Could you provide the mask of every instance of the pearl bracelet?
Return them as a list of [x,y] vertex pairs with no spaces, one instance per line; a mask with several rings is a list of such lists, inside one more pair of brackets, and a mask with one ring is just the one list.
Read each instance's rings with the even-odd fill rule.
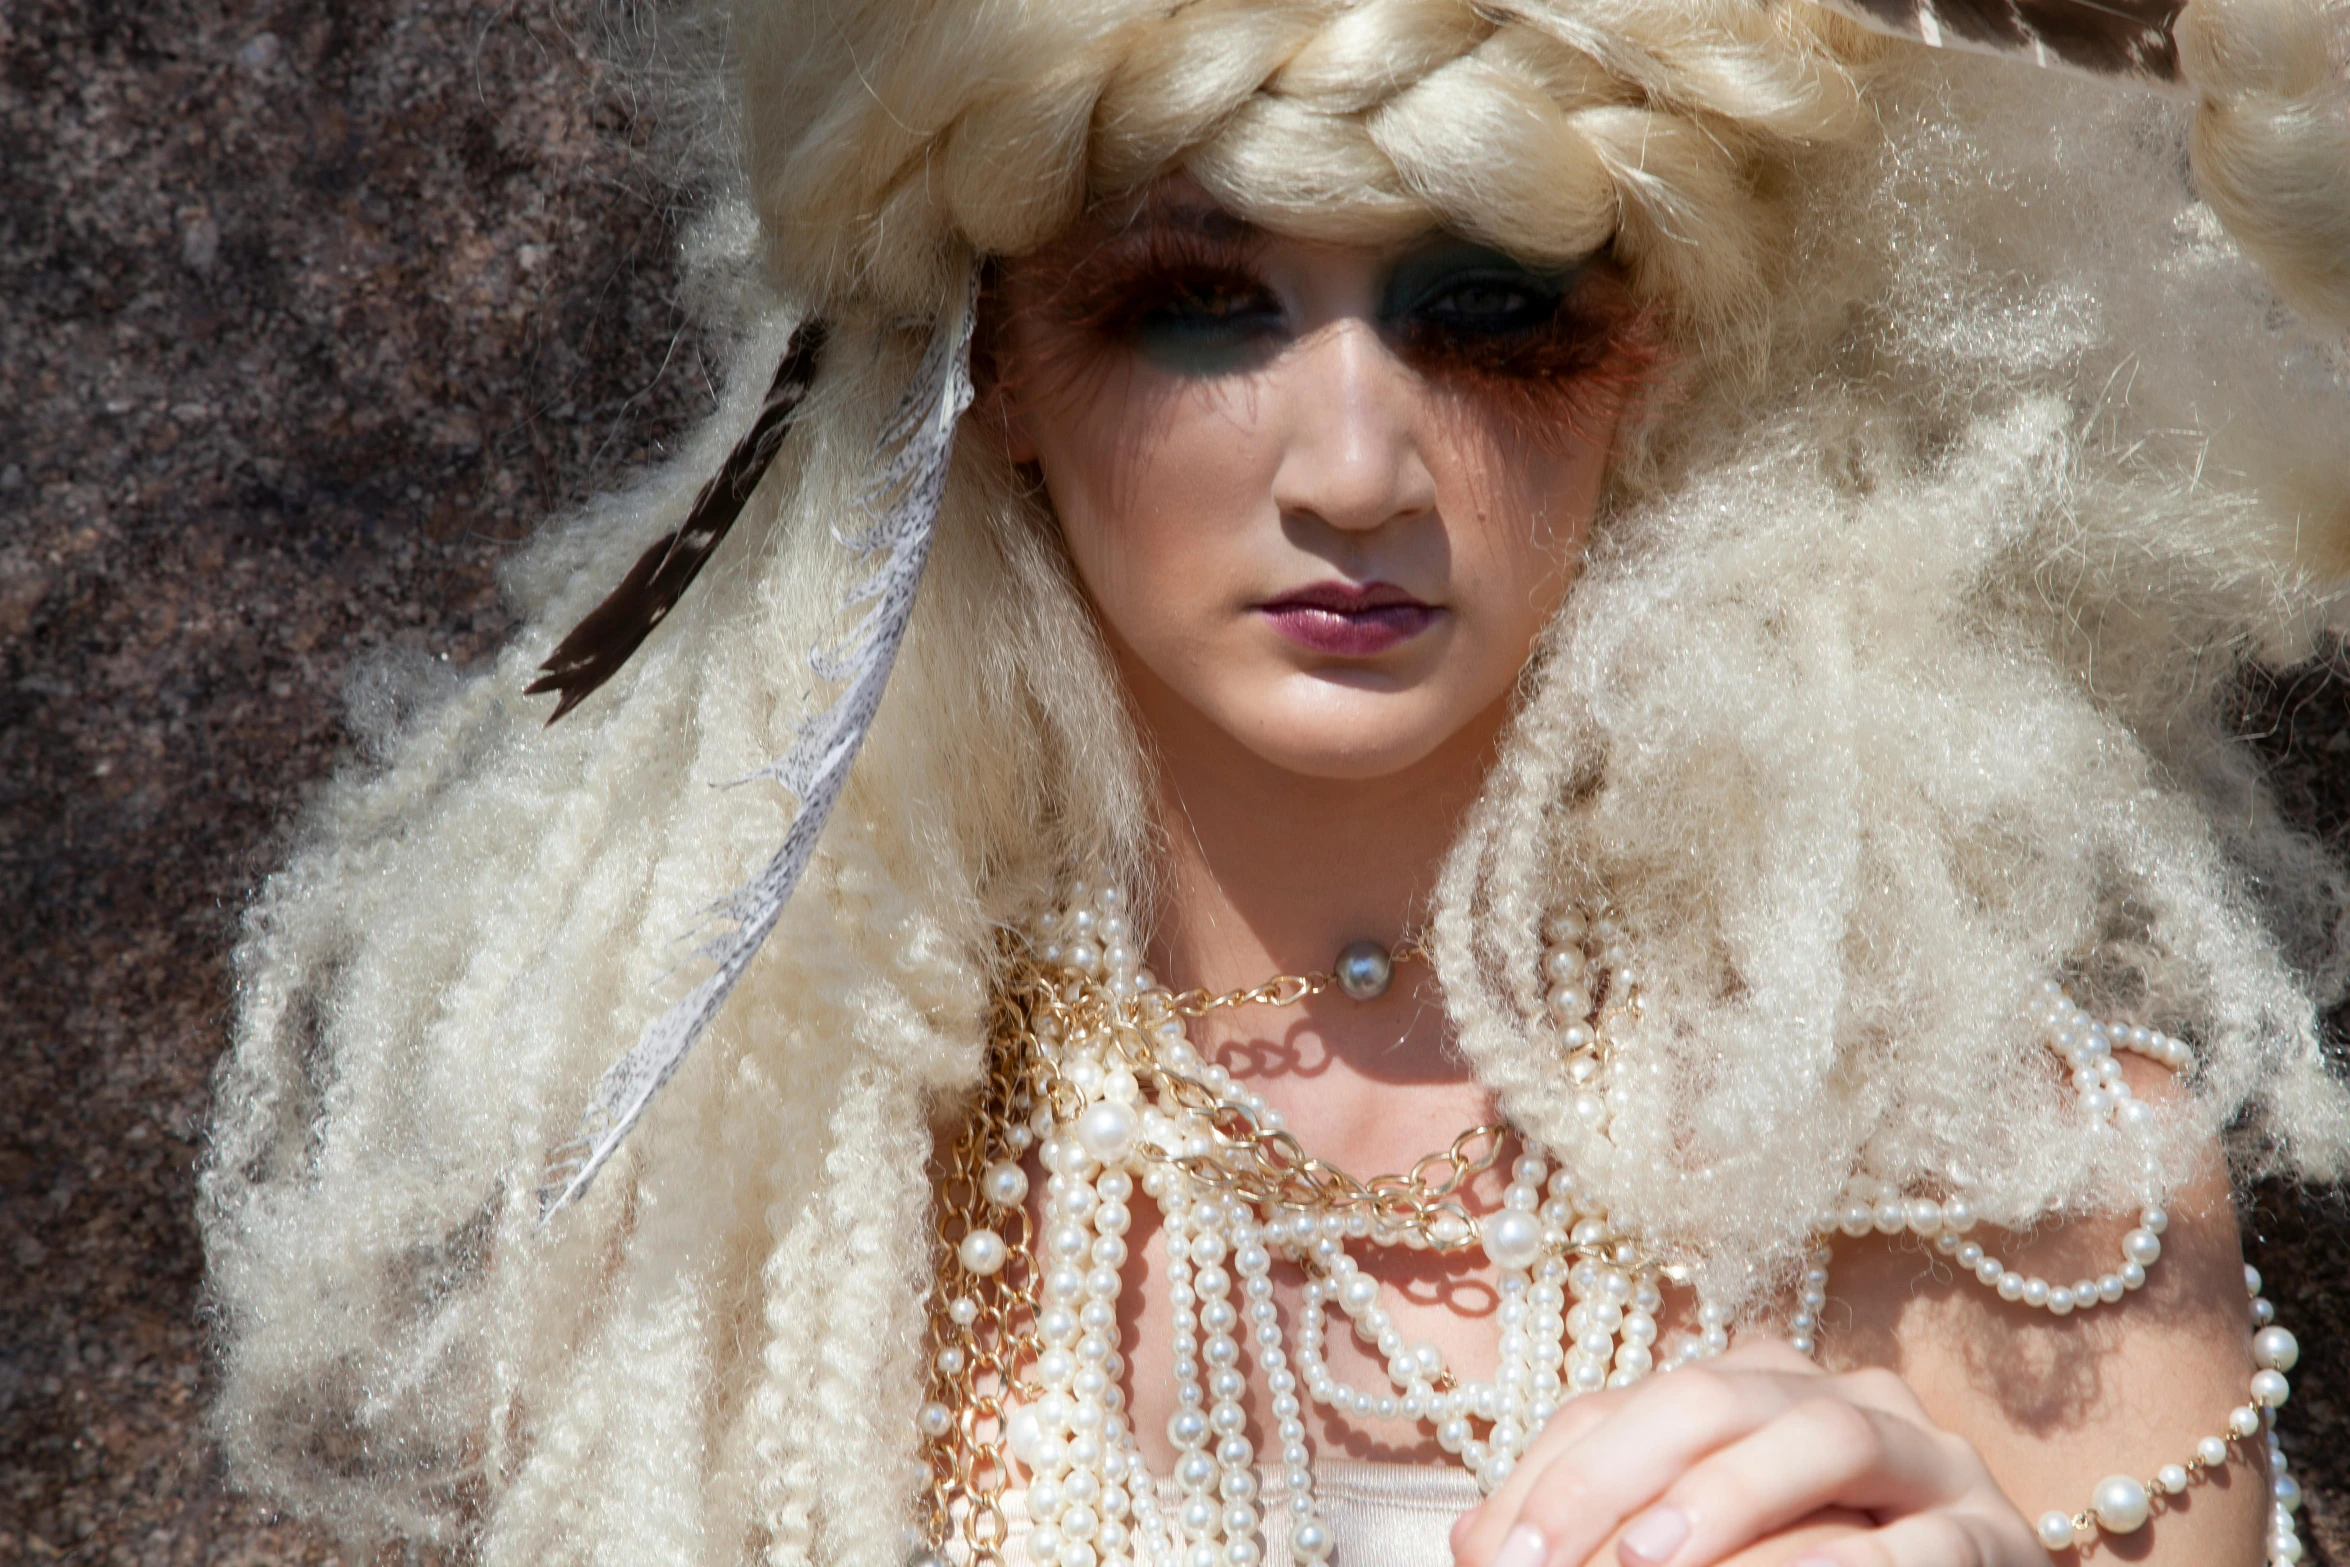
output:
[[2161,1502],[2186,1491],[2200,1474],[2227,1465],[2233,1446],[2266,1435],[2265,1445],[2256,1451],[2266,1459],[2271,1497],[2265,1560],[2276,1567],[2298,1563],[2305,1552],[2294,1521],[2302,1496],[2273,1433],[2273,1411],[2285,1404],[2291,1391],[2285,1374],[2298,1362],[2298,1344],[2291,1332],[2273,1325],[2273,1307],[2260,1294],[2260,1275],[2248,1265],[2244,1273],[2252,1304],[2256,1371],[2250,1380],[2248,1402],[2229,1411],[2223,1435],[2205,1435],[2185,1462],[2165,1465],[2148,1481],[2117,1473],[2096,1485],[2089,1508],[2073,1514],[2051,1509],[2037,1521],[2040,1542],[2053,1553],[2087,1543],[2099,1532],[2120,1536],[2143,1528]]

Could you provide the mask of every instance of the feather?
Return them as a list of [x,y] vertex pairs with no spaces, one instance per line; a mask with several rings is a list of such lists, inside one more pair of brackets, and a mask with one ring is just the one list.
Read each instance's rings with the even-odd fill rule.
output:
[[2033,58],[2038,64],[2067,66],[2096,74],[2138,76],[2171,83],[2179,79],[2179,59],[2172,31],[2187,0],[1825,0],[1833,8],[1876,30],[1915,39],[1936,47],[1954,47]]
[[812,855],[873,719],[908,626],[944,496],[957,422],[973,397],[968,361],[977,305],[977,268],[973,269],[960,310],[939,322],[917,375],[882,435],[863,504],[873,523],[841,542],[861,556],[881,556],[875,570],[848,594],[846,608],[865,607],[852,626],[830,646],[811,650],[811,664],[820,677],[841,687],[829,707],[803,723],[788,753],[751,776],[773,777],[799,798],[800,808],[772,858],[716,909],[733,926],[700,949],[715,970],[649,1026],[635,1045],[602,1075],[575,1140],[557,1153],[540,1194],[542,1222],[579,1197],[611,1158],[709,1025],[777,922]]
[[825,322],[810,318],[796,329],[752,427],[730,452],[722,468],[700,490],[684,524],[646,549],[621,583],[568,633],[541,666],[542,675],[525,688],[525,694],[560,693],[548,723],[558,721],[617,672],[676,604],[732,526],[777,454],[819,369],[828,332]]

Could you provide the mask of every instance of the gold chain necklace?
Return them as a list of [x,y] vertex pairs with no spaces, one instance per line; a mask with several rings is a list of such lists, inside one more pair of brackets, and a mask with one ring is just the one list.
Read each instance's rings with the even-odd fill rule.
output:
[[1022,1161],[1049,1120],[1071,1120],[1084,1109],[1084,1093],[1062,1074],[1050,1043],[1092,1038],[1108,1045],[1155,1105],[1195,1116],[1209,1128],[1211,1148],[1169,1159],[1202,1190],[1251,1204],[1351,1217],[1442,1252],[1469,1246],[1475,1232],[1459,1199],[1464,1186],[1496,1165],[1512,1130],[1504,1123],[1478,1124],[1400,1173],[1361,1178],[1310,1154],[1288,1130],[1266,1126],[1201,1079],[1168,1067],[1151,1043],[1154,1029],[1248,1006],[1289,1007],[1337,989],[1358,1000],[1383,993],[1392,963],[1428,961],[1423,945],[1408,939],[1389,953],[1363,941],[1348,946],[1334,970],[1277,975],[1237,990],[1142,991],[1124,1009],[1104,987],[1065,976],[1056,981],[1017,939],[1007,938],[988,1033],[986,1066],[973,1109],[937,1171],[936,1238],[956,1287],[942,1278],[929,1299],[933,1355],[923,1429],[930,1468],[924,1533],[935,1542],[960,1533],[972,1567],[1000,1567],[1008,1530],[1001,1499],[1011,1482],[1003,1441],[1016,1374],[1043,1351],[1037,1335],[1039,1268]]

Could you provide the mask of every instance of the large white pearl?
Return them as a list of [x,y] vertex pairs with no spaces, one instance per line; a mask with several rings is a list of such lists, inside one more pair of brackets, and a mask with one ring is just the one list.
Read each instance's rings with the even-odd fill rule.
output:
[[1131,1105],[1115,1100],[1102,1100],[1090,1106],[1078,1117],[1075,1136],[1088,1155],[1101,1164],[1112,1165],[1123,1162],[1133,1149],[1138,1129],[1137,1115]]
[[2282,1327],[2270,1326],[2263,1329],[2254,1336],[2253,1347],[2256,1364],[2261,1368],[2278,1372],[2288,1372],[2294,1369],[2298,1358],[2298,1344],[2293,1334]]
[[988,1229],[975,1229],[968,1233],[958,1245],[958,1259],[964,1268],[975,1275],[991,1276],[1001,1270],[1008,1257],[1008,1248],[1000,1236]]
[[2125,1534],[2141,1528],[2151,1515],[2148,1492],[2140,1481],[2126,1475],[2113,1475],[2098,1483],[2093,1494],[2092,1508],[2101,1527],[2109,1532]]
[[1542,1245],[1542,1225],[1537,1217],[1518,1209],[1505,1208],[1486,1218],[1481,1226],[1481,1239],[1487,1255],[1496,1266],[1507,1269],[1529,1268],[1539,1257]]

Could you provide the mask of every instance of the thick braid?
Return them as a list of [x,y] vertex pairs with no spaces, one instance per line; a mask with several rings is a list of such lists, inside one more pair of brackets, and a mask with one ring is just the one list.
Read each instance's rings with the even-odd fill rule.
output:
[[[815,1456],[801,1436],[814,1422],[809,1402],[825,1328],[821,1285],[829,1240],[816,1207],[779,1201],[768,1215],[778,1239],[764,1269],[766,1339],[757,1384],[752,1396],[753,1448],[761,1476],[754,1509],[766,1536],[766,1567],[808,1567],[813,1560],[815,1517],[822,1488]],[[778,1180],[775,1191],[794,1191],[794,1185]],[[801,1162],[787,1153],[786,1165]]]
[[1392,98],[1443,65],[1467,53],[1495,31],[1497,23],[1485,7],[1458,0],[1373,0],[1335,15],[1308,40],[1267,86],[1273,93],[1314,101],[1332,113],[1360,113]]
[[1012,7],[975,23],[971,7],[936,3],[917,27],[857,12],[816,30],[784,0],[747,0],[760,74],[745,84],[753,185],[778,273],[793,291],[926,310],[960,249],[1022,254],[1059,232],[1088,196],[1115,195],[1183,166],[1240,215],[1314,239],[1379,244],[1445,225],[1539,259],[1569,259],[1611,242],[1639,292],[1700,329],[1741,322],[1758,311],[1770,165],[1804,143],[1846,133],[1858,95],[1846,31],[1803,8],[1735,0],[1489,7],[1453,0],[1203,0],[1174,6]]
[[[1558,77],[1573,71],[1594,92],[1610,85],[1598,68],[1519,29],[1506,29],[1473,52],[1448,62],[1377,109],[1366,121],[1371,139],[1396,167],[1404,184],[1461,233],[1512,248],[1532,259],[1562,261],[1584,256],[1613,237],[1619,219],[1616,187],[1598,146],[1578,129],[1578,117],[1561,108]],[[1463,140],[1511,149],[1511,155],[1474,164],[1458,159],[1457,148]]]
[[813,1417],[799,1437],[820,1463],[819,1555],[840,1567],[901,1567],[904,1525],[911,1522],[914,1478],[921,1473],[915,1433],[905,1415],[920,1399],[925,1319],[920,1281],[931,1272],[927,1136],[901,1083],[887,1067],[871,1066],[855,1071],[831,1127],[833,1139],[816,1219],[836,1261],[823,1271],[824,1295],[811,1402]]
[[1094,114],[1094,183],[1101,189],[1116,190],[1134,187],[1165,171],[1184,151],[1212,140],[1315,35],[1328,15],[1327,4],[1257,3],[1253,0],[1201,0],[1152,25],[1135,27],[1124,37],[1128,47],[1100,87]]
[[2195,0],[2180,18],[2178,40],[2186,76],[2203,94],[2190,141],[2198,190],[2244,246],[2260,259],[2283,294],[2315,319],[2336,328],[2350,327],[2350,62],[2344,59],[2342,31],[2313,0]]

